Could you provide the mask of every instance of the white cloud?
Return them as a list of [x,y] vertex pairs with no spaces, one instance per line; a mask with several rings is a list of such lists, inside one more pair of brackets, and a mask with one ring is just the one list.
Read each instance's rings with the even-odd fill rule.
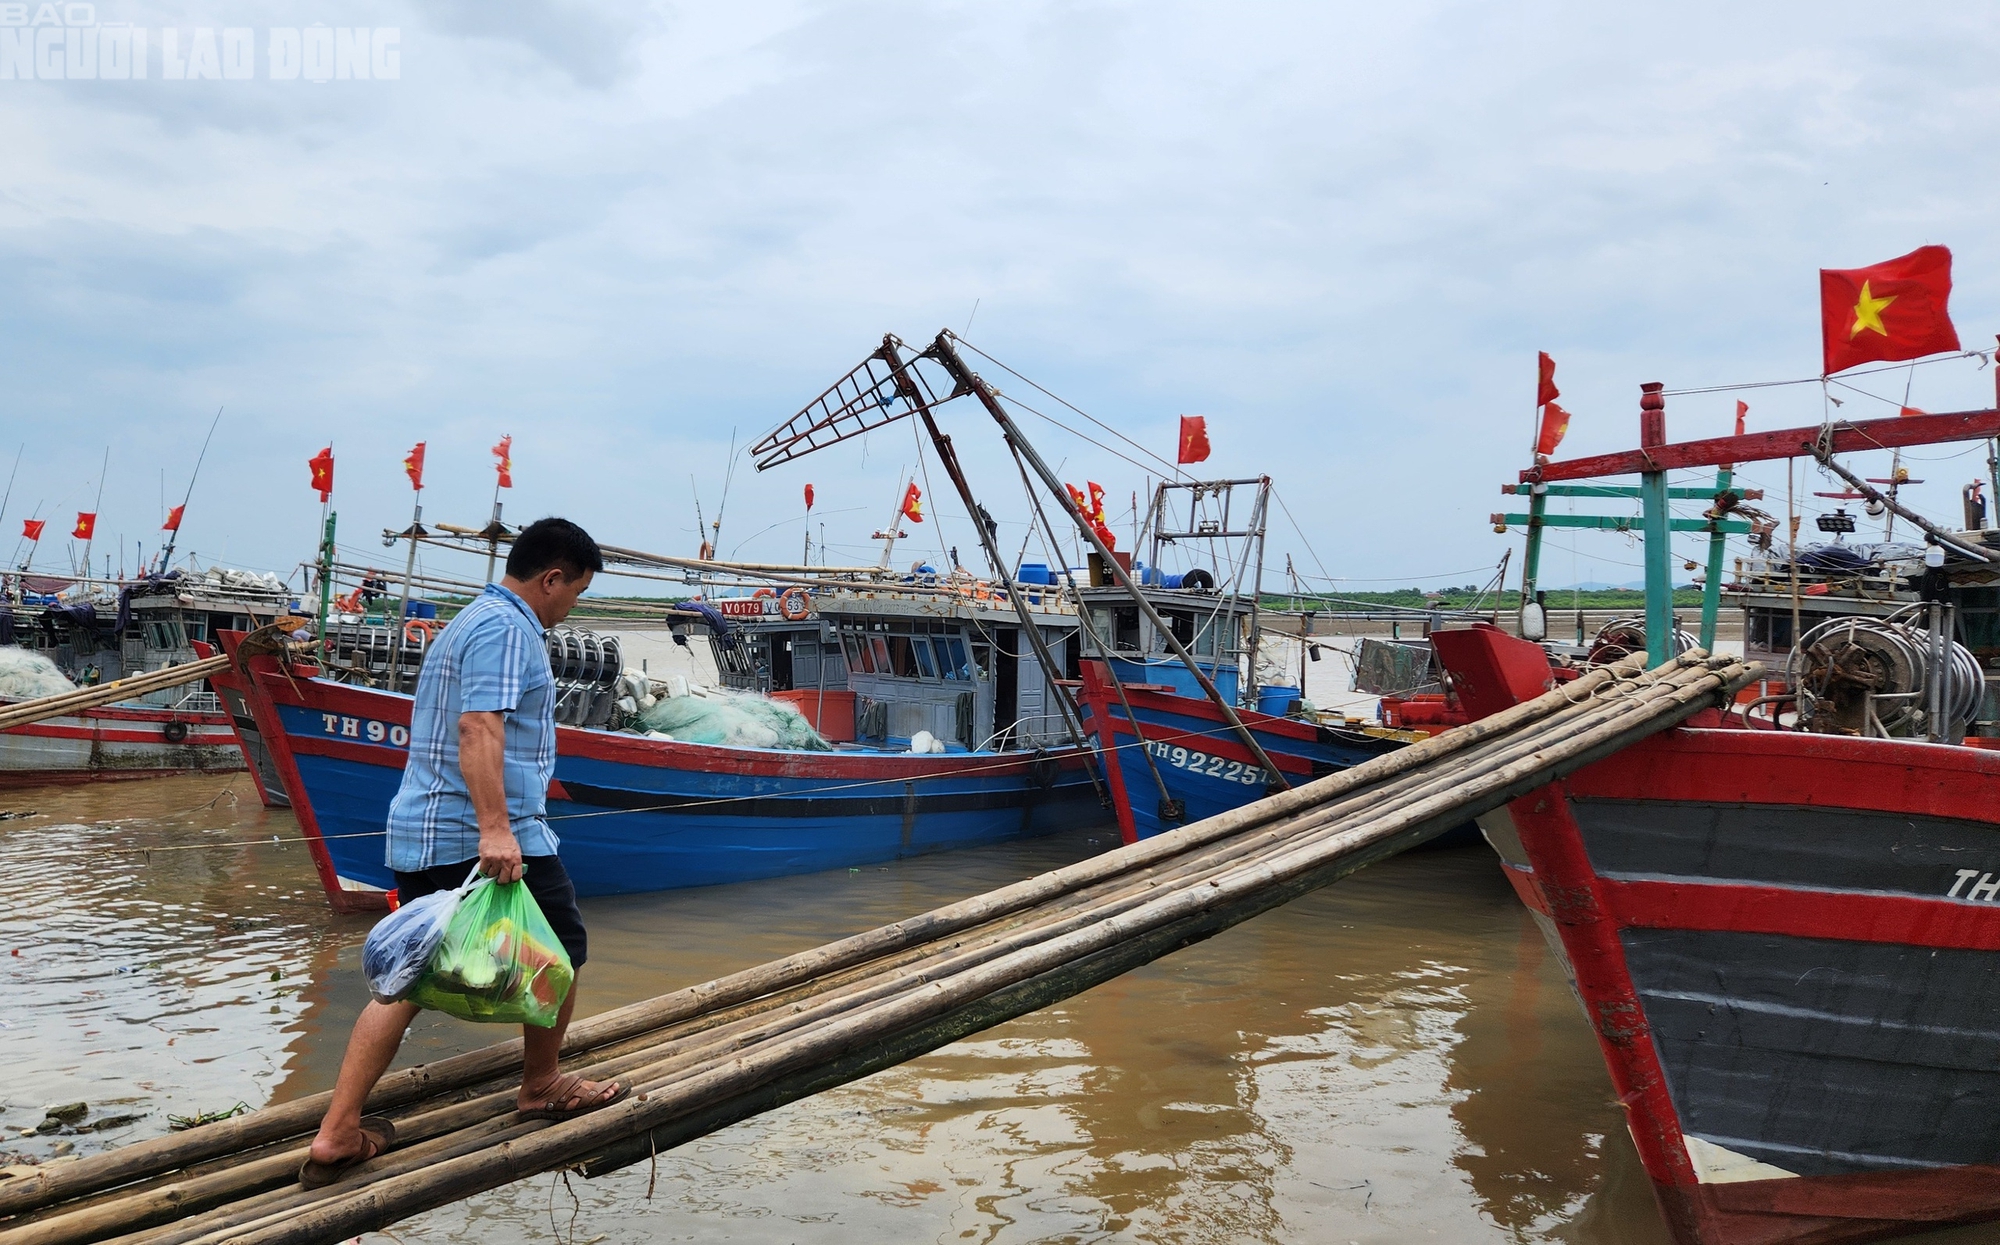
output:
[[[432,444],[431,515],[479,521],[491,495],[487,444],[512,431],[520,486],[509,513],[569,512],[615,543],[687,550],[694,542],[689,473],[712,509],[732,428],[744,442],[786,418],[893,330],[916,342],[978,310],[969,338],[1163,453],[1181,411],[1209,414],[1221,473],[1271,472],[1328,566],[1366,580],[1496,562],[1504,543],[1483,522],[1524,457],[1533,351],[1557,355],[1577,454],[1631,445],[1639,381],[1681,385],[1802,376],[1817,370],[1813,269],[1870,262],[1937,240],[1958,251],[1957,321],[1970,346],[1996,324],[1996,250],[1984,230],[1994,183],[1976,155],[1998,114],[1989,26],[1948,6],[1678,6],[1643,12],[1582,5],[960,5],[264,4],[204,3],[100,6],[101,17],[148,26],[400,26],[403,76],[395,82],[0,82],[0,289],[0,439],[25,441],[34,487],[18,486],[8,522],[37,500],[67,508],[113,446],[104,530],[152,539],[161,467],[183,479],[214,407],[230,407],[182,546],[276,568],[309,556],[314,518],[303,459],[332,438],[347,532],[402,524],[401,453],[420,436]],[[902,431],[764,477],[738,472],[724,545],[795,512],[800,484],[815,480],[836,543],[863,545],[913,452]],[[971,408],[947,418],[998,513],[1023,513],[982,417]],[[1920,371],[1912,400],[1935,410],[1990,402],[1990,379],[1967,363]],[[1044,427],[1047,456],[1127,494],[1139,471]],[[1817,421],[1817,389],[1753,393],[1753,427]],[[1730,398],[1676,399],[1669,428],[1691,436],[1724,428]],[[1948,514],[1978,455],[1939,464],[1925,499]],[[1584,537],[1582,578],[1621,579],[1619,543]],[[742,555],[791,557],[799,533],[782,525]]]

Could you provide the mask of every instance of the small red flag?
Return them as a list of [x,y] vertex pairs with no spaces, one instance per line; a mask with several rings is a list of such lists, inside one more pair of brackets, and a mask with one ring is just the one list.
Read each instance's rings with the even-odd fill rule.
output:
[[511,433],[503,437],[498,444],[492,447],[492,453],[497,457],[498,488],[512,488],[511,467]]
[[38,542],[41,537],[47,521],[29,519],[24,521],[23,537],[32,542]]
[[1205,461],[1210,457],[1211,448],[1206,429],[1205,416],[1181,415],[1180,420],[1180,430],[1177,463],[1188,464]]
[[1091,511],[1089,500],[1084,492],[1072,485],[1065,483],[1064,486],[1071,500],[1079,512],[1084,518],[1088,519]]
[[76,527],[72,534],[74,538],[88,540],[92,538],[96,516],[95,512],[78,512]]
[[804,485],[804,497],[805,507],[808,512],[813,508],[815,497],[814,488],[812,484],[808,483]]
[[334,455],[329,445],[307,461],[311,472],[310,487],[320,492],[320,499],[323,503],[329,501],[333,487],[334,471]]
[[1552,358],[1545,352],[1538,352],[1538,390],[1536,406],[1544,406],[1553,402],[1561,395],[1554,382],[1555,364]]
[[1094,482],[1086,481],[1089,494],[1089,516],[1096,522],[1100,524],[1104,522],[1104,505],[1105,491],[1102,486]]
[[900,510],[901,514],[916,523],[922,523],[924,519],[921,506],[921,491],[915,483],[911,482],[907,487]]
[[167,519],[163,525],[161,530],[178,531],[181,524],[182,516],[185,509],[185,504],[172,508]]
[[1908,360],[1961,347],[1948,313],[1951,255],[1945,246],[1925,246],[1896,259],[1854,270],[1820,270],[1824,374],[1832,374],[1867,362]]
[[1553,401],[1549,401],[1544,405],[1535,452],[1542,457],[1551,456],[1566,434],[1570,420],[1570,413]]
[[1735,435],[1742,437],[1745,433],[1745,424],[1748,408],[1747,402],[1739,400],[1736,403],[1735,426]]
[[422,478],[423,474],[426,442],[418,442],[402,464],[412,483],[413,489],[420,491],[423,486]]

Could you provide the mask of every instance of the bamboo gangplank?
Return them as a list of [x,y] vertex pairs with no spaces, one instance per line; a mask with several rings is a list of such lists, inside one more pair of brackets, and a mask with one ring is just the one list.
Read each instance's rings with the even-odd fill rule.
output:
[[385,1076],[369,1106],[396,1119],[399,1146],[332,1187],[306,1192],[292,1181],[328,1097],[322,1094],[0,1183],[0,1245],[209,1245],[227,1240],[292,1245],[340,1241],[536,1173],[577,1167],[587,1176],[616,1170],[747,1117],[895,1064],[1062,999],[1346,876],[1731,698],[1756,668],[1696,651],[1648,672],[1637,658],[1592,672],[1535,700],[1263,801],[919,916],[578,1022],[565,1041],[566,1068],[635,1086],[626,1102],[568,1122],[520,1121],[514,1105],[519,1039]]

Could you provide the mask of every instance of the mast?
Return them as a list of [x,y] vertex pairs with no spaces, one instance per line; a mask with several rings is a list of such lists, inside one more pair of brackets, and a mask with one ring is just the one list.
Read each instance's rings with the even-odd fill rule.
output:
[[[215,430],[223,413],[224,407],[219,406],[217,414],[212,421],[189,482],[182,506],[183,512],[190,499]],[[170,565],[174,548],[178,537],[178,526],[172,528],[166,545],[160,554],[159,571],[164,576]]]
[[[1661,666],[1672,656],[1673,611],[1671,573],[1670,520],[1665,469],[1654,466],[1641,472],[1640,484],[1644,549],[1646,630],[1649,668]],[[1642,383],[1640,445],[1642,451],[1666,444],[1663,382]]]
[[[421,525],[421,464],[417,473],[412,473],[413,492],[415,496],[411,526],[404,535],[410,540],[399,607],[396,618],[391,623],[391,659],[388,672],[388,691],[400,691],[400,670],[406,637],[407,616],[419,538],[426,534]],[[418,450],[424,445],[420,441]]]
[[[1242,698],[1246,707],[1256,708],[1258,701],[1257,659],[1261,638],[1261,600],[1264,548],[1270,477],[1260,477],[1249,540],[1254,546],[1254,572],[1251,598],[1250,629],[1247,644],[1247,658],[1248,690]],[[1299,691],[1304,694],[1303,683]]]
[[91,548],[94,538],[95,523],[101,512],[101,504],[106,475],[108,471],[109,446],[107,446],[100,472],[99,486],[92,513],[92,522],[89,534],[85,538],[85,546],[82,559],[82,569],[86,593],[88,592],[91,569]]

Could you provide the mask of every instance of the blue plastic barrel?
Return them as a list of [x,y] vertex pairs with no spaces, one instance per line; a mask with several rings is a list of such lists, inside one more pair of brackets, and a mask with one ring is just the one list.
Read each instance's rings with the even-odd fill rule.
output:
[[1288,712],[1293,702],[1301,699],[1301,688],[1294,686],[1269,685],[1258,688],[1258,710],[1263,713],[1276,716],[1281,716]]
[[437,616],[437,609],[435,603],[427,601],[412,600],[407,603],[406,618],[434,620]]
[[1047,585],[1055,582],[1047,564],[1024,562],[1020,564],[1016,578],[1017,582],[1026,585]]

